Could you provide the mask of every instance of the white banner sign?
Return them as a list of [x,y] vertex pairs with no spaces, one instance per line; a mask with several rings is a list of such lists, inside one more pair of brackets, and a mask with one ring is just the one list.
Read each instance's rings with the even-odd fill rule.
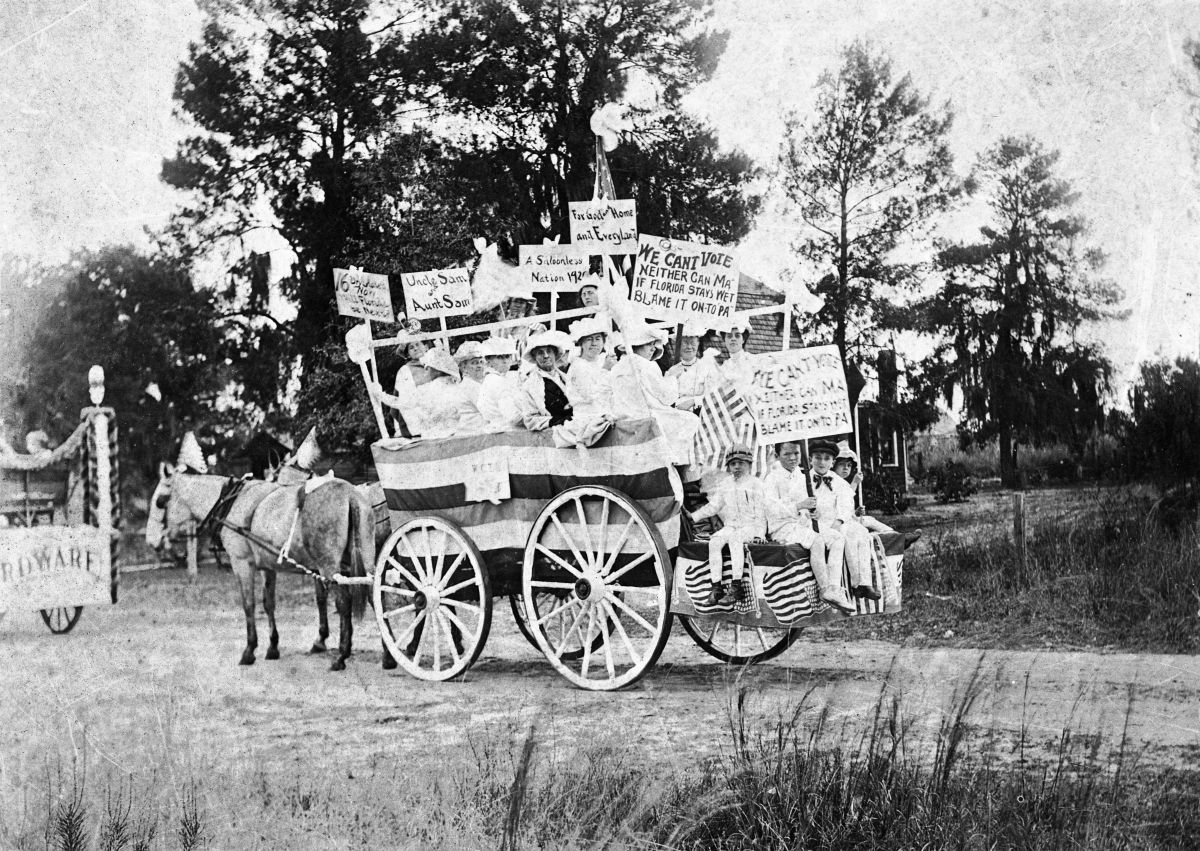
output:
[[578,246],[571,244],[566,245],[551,244],[547,245],[523,245],[519,246],[520,268],[529,274],[530,289],[535,292],[554,292],[577,291],[583,279],[588,274],[589,266],[588,255]]
[[604,200],[569,203],[571,242],[588,255],[614,255],[635,254],[638,246],[635,200]]
[[640,305],[647,315],[678,323],[694,319],[719,328],[733,317],[737,301],[739,272],[732,252],[716,247],[642,234],[639,238],[636,271],[631,292],[631,302]]
[[407,316],[416,319],[441,317],[471,313],[473,305],[469,274],[465,267],[441,270],[402,274],[401,279],[407,304]]
[[40,527],[0,529],[0,612],[8,610],[30,610],[87,605],[110,602],[110,549],[108,532],[93,527],[39,526]]
[[754,386],[755,409],[761,440],[770,443],[830,436],[852,431],[851,415],[843,365],[837,346],[829,345],[754,356],[755,369]]
[[387,275],[368,273],[355,269],[334,269],[335,290],[339,314],[383,322],[393,322],[394,317]]

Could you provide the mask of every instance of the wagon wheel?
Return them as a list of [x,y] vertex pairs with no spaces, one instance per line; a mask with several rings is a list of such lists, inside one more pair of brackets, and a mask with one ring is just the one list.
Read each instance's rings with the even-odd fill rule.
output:
[[397,662],[413,676],[430,681],[449,680],[464,673],[475,662],[487,639],[493,610],[490,580],[477,547],[454,522],[430,516],[409,520],[393,532],[381,549],[376,566],[373,587],[373,602],[381,637]]
[[[635,683],[653,666],[665,645],[671,627],[670,601],[671,571],[667,550],[654,523],[638,504],[618,491],[604,486],[581,486],[568,489],[551,500],[535,519],[525,548],[522,579],[527,623],[539,648],[559,673],[579,687],[591,690],[613,690]],[[537,600],[546,590],[562,596],[549,610],[543,611]],[[567,656],[578,649],[577,659]]]
[[[555,611],[543,625],[544,630],[553,636],[564,636],[570,625],[571,618],[561,608],[567,597],[567,591],[540,590],[534,598],[535,618],[540,620],[543,615]],[[536,648],[541,649],[539,644],[528,624],[525,597],[519,593],[514,593],[509,596],[510,607],[518,629],[528,642]],[[583,651],[580,639],[575,635],[572,642],[562,654],[563,660],[572,661],[581,659]],[[592,652],[602,649],[602,638],[598,633],[592,643]]]
[[80,618],[83,610],[82,605],[72,607],[57,607],[40,610],[42,619],[51,632],[55,634],[64,634],[69,632],[76,624]]
[[694,618],[681,615],[680,620],[685,630],[698,646],[714,657],[734,665],[749,665],[769,660],[781,654],[797,640],[801,633],[802,629],[768,628],[745,626],[717,617]]

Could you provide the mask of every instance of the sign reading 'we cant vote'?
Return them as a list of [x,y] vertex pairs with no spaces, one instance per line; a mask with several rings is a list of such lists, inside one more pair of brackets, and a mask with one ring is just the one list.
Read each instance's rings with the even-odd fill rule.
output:
[[754,355],[755,374],[753,384],[755,410],[760,440],[766,443],[776,443],[842,434],[852,431],[851,415],[844,369],[838,348],[834,345],[823,346]]
[[679,323],[692,319],[705,320],[719,327],[733,316],[737,301],[739,272],[732,253],[719,247],[641,234],[639,239],[635,277],[630,296],[633,303],[640,305],[647,315]]

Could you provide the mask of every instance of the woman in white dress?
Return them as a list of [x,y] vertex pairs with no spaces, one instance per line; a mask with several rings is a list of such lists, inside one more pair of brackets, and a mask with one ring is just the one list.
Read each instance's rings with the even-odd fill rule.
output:
[[615,419],[631,419],[652,417],[657,421],[668,447],[670,463],[677,465],[690,464],[695,433],[699,426],[699,420],[694,414],[672,407],[678,399],[678,390],[674,382],[664,376],[656,361],[661,356],[668,335],[665,330],[642,324],[623,328],[623,340],[628,352],[610,371],[613,399],[613,414]]
[[676,382],[679,395],[674,407],[687,411],[693,411],[699,406],[701,398],[708,392],[720,386],[723,380],[720,369],[716,361],[716,349],[710,349],[702,359],[702,340],[708,329],[690,321],[683,325],[680,342],[679,361],[667,371],[666,376]]
[[424,424],[418,436],[429,438],[449,436],[457,430],[461,392],[459,385],[460,373],[451,355],[443,347],[433,347],[422,355],[420,362],[430,373],[432,378],[417,388],[416,396],[410,408],[396,396],[386,393],[378,383],[372,382],[368,387],[370,394],[384,403],[403,411],[410,410],[416,414],[416,420]]
[[459,434],[478,434],[490,431],[490,424],[479,408],[479,398],[488,369],[481,344],[476,341],[465,341],[456,351],[454,357],[461,374],[457,430]]
[[610,417],[612,412],[612,392],[609,372],[605,368],[605,343],[607,335],[607,322],[593,316],[574,322],[570,327],[570,335],[579,351],[577,356],[572,360],[567,373],[566,392],[576,418]]
[[[414,340],[404,342],[402,337],[402,341],[398,346],[399,353],[407,359],[396,373],[394,384],[395,397],[398,403],[392,406],[399,411],[409,435],[420,435],[425,429],[426,425],[421,418],[420,406],[417,401],[422,386],[433,379],[433,374],[423,366],[420,359],[430,348],[428,341]],[[400,435],[404,433],[397,422],[396,434]]]
[[566,374],[559,368],[559,362],[572,348],[570,336],[562,332],[550,330],[530,335],[526,342],[525,358],[534,368],[521,380],[523,420],[525,427],[533,432],[567,423],[574,415],[566,393]]
[[755,395],[753,384],[755,369],[752,356],[744,350],[751,333],[748,320],[744,320],[744,324],[735,325],[722,332],[722,338],[728,352],[728,357],[720,367],[723,378],[728,382],[753,406]]
[[481,415],[488,424],[488,431],[508,431],[523,427],[523,418],[519,402],[520,390],[516,372],[512,370],[512,360],[516,352],[515,341],[510,337],[491,337],[482,344],[488,371],[483,380],[476,403]]

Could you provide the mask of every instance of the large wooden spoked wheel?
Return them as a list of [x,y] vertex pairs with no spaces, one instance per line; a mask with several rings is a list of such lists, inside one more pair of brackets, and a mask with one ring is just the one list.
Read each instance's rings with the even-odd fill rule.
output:
[[[535,519],[525,548],[522,580],[526,623],[539,648],[560,674],[577,686],[591,690],[613,690],[635,683],[655,664],[669,635],[671,624],[670,602],[671,570],[666,547],[652,520],[638,504],[615,489],[602,486],[581,486],[568,489],[551,500]],[[550,603],[546,591],[559,597]]]
[[765,628],[745,626],[717,617],[706,617],[696,618],[680,615],[681,622],[685,630],[695,643],[711,655],[725,662],[735,665],[749,665],[775,658],[789,648],[801,634],[802,629]]
[[[549,590],[542,590],[533,599],[532,610],[536,612],[535,619],[540,620],[544,616],[548,615],[547,619],[541,623],[544,631],[551,635],[565,638],[572,619],[562,605],[568,597],[568,592],[562,591],[556,593]],[[541,648],[527,621],[527,604],[524,596],[518,592],[509,596],[510,605],[514,619],[523,637],[536,648]],[[583,651],[580,637],[576,635],[560,657],[566,661],[573,661],[581,658]],[[592,650],[600,650],[602,638],[598,633],[592,643]]]
[[69,632],[79,620],[83,610],[83,606],[45,608],[40,611],[42,619],[51,632],[55,634],[64,634]]
[[477,547],[454,522],[431,516],[409,520],[393,532],[381,549],[373,581],[373,603],[382,639],[401,667],[417,678],[432,681],[448,680],[463,674],[477,659],[487,639],[492,615],[491,583]]

